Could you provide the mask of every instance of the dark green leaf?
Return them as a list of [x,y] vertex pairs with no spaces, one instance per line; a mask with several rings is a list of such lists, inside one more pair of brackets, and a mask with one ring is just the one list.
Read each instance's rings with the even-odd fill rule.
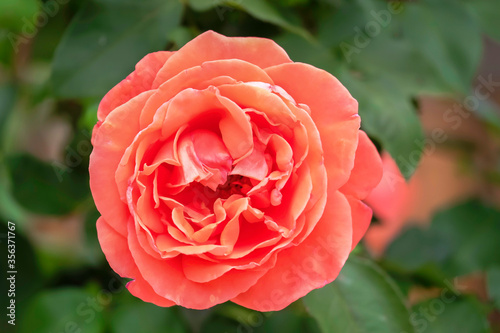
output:
[[[96,296],[77,288],[66,288],[54,290],[46,291],[39,294],[31,301],[24,315],[25,320],[20,321],[19,330],[20,333],[30,333],[34,332],[41,333],[68,332],[93,333],[100,333],[104,331],[103,308],[96,299]],[[96,307],[92,301],[96,302]]]
[[487,285],[489,297],[490,297],[496,307],[496,308],[500,310],[500,266],[496,266],[491,268],[487,271]]
[[458,332],[477,333],[486,333],[491,332],[485,311],[480,303],[475,298],[458,298],[454,294],[447,292],[440,297],[415,305],[411,317],[411,321],[414,325],[417,332],[428,333],[454,333]]
[[313,291],[303,298],[305,304],[312,316],[316,318],[321,328],[324,333],[334,332],[373,333],[381,332],[386,333],[414,332],[409,320],[409,314],[401,295],[394,283],[382,270],[366,259],[351,257],[347,262],[338,278],[333,282],[323,288]]
[[[16,95],[17,91],[13,84],[0,84],[0,133],[4,134],[4,127],[7,119],[14,106],[15,102]],[[1,141],[4,138],[0,138]]]
[[371,136],[378,139],[395,160],[403,175],[408,178],[413,174],[419,162],[423,149],[424,139],[420,121],[413,106],[411,105],[409,97],[401,89],[401,85],[387,77],[357,78],[345,70],[339,77],[340,81],[348,88],[353,97],[359,101],[359,113],[362,119],[361,126]]
[[238,332],[238,330],[243,331],[243,325],[233,320],[219,316],[212,317],[204,323],[200,333],[229,333]]
[[52,82],[56,95],[63,97],[102,97],[109,89],[115,85],[134,69],[134,65],[144,56],[150,52],[162,50],[165,46],[169,32],[176,28],[180,21],[182,13],[182,4],[177,0],[147,0],[143,1],[93,0],[84,5],[72,21],[57,49],[53,62],[53,71]]
[[498,14],[500,11],[500,2],[492,0],[463,0],[463,1],[477,19],[483,30],[486,34],[500,42],[500,21],[498,18]]
[[187,332],[182,321],[179,320],[180,315],[178,315],[175,308],[167,308],[159,307],[150,303],[140,302],[133,302],[133,303],[120,306],[113,314],[111,321],[112,332],[117,333],[135,333],[139,332],[158,333],[162,333],[167,331],[170,333],[182,333]]
[[36,20],[39,7],[39,2],[35,0],[26,0],[22,1],[14,0],[2,0],[0,3],[0,28],[6,28],[13,33],[18,33],[23,34],[27,37],[28,33],[32,38],[38,29]]
[[451,0],[436,1],[428,0],[424,0],[407,4],[404,11],[401,15],[401,19],[403,38],[408,39],[412,46],[418,50],[428,63],[450,88],[451,91],[467,93],[480,60],[482,51],[482,41],[479,27],[470,13],[460,2]]
[[76,163],[83,158],[76,151],[74,156],[67,155],[67,164],[59,162],[54,162],[50,164],[43,162],[28,154],[20,154],[7,157],[5,162],[10,172],[12,185],[11,189],[13,196],[21,206],[35,213],[54,215],[65,214],[69,213],[89,195],[88,174],[85,166],[69,163],[71,162]]
[[297,35],[288,33],[278,36],[275,40],[278,44],[284,48],[292,60],[296,62],[302,62],[307,63],[327,71],[335,75],[335,74],[339,69],[340,63],[334,56],[331,51],[322,45],[317,43],[312,43],[305,39]]
[[386,258],[407,270],[415,270],[425,264],[432,264],[436,265],[449,276],[457,276],[487,269],[496,265],[500,265],[500,224],[500,212],[475,200],[460,204],[449,209],[436,214],[428,230],[420,230],[413,228],[406,231],[391,244],[386,253]]
[[194,10],[203,11],[215,7],[216,6],[220,20],[224,20],[223,13],[224,15],[224,10],[223,6],[229,6],[241,9],[250,15],[264,22],[270,23],[283,28],[289,31],[301,36],[312,41],[313,39],[310,33],[299,25],[289,22],[289,20],[285,19],[279,10],[270,3],[265,0],[254,0],[250,1],[244,0],[189,0],[190,5]]

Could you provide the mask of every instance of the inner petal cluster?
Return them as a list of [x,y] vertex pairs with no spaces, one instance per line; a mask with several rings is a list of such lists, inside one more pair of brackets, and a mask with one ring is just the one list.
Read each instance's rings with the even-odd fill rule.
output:
[[[184,91],[160,107],[152,123],[140,132],[125,154],[116,173],[116,179],[135,219],[141,245],[152,255],[170,258],[184,255],[195,256],[204,261],[215,264],[223,262],[237,269],[246,269],[261,265],[278,251],[292,245],[293,239],[310,231],[304,227],[305,215],[321,197],[315,193],[324,193],[324,188],[315,188],[313,178],[325,177],[321,146],[315,128],[306,108],[296,104],[282,89],[266,84],[251,83],[233,86]],[[257,104],[251,101],[264,101],[271,100],[269,104]],[[256,93],[259,98],[251,99]]]

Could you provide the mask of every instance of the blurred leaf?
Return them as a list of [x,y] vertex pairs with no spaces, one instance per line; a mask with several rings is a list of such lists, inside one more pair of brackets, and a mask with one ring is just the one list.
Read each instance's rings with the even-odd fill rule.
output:
[[487,35],[499,41],[500,41],[500,21],[498,18],[498,13],[500,13],[500,2],[493,0],[462,0],[471,11],[477,19],[483,30]]
[[402,94],[406,96],[416,96],[424,94],[438,94],[449,93],[452,89],[434,68],[434,66],[424,59],[420,51],[410,40],[402,38],[396,38],[385,32],[371,40],[367,47],[349,50],[350,54],[343,50],[343,56],[351,60],[351,67],[354,69],[372,77],[377,77],[386,78],[398,84],[398,94]]
[[441,77],[454,92],[467,93],[480,60],[482,51],[482,43],[480,30],[471,14],[460,2],[452,0],[435,1],[429,0],[424,0],[416,2],[408,2],[401,16],[403,38],[408,39],[411,44],[421,53],[423,57]]
[[492,130],[499,134],[500,134],[500,108],[493,103],[488,100],[483,101],[479,101],[479,107],[474,111],[474,115],[475,115],[484,122],[485,122],[488,127]]
[[14,85],[6,83],[0,83],[0,133],[5,133],[3,130],[7,119],[14,106],[16,98],[17,90]]
[[327,286],[313,291],[303,298],[305,304],[312,316],[316,318],[323,332],[342,332],[375,333],[379,332],[388,333],[414,332],[409,320],[409,314],[401,295],[394,283],[383,271],[368,260],[351,256],[342,270],[338,278]]
[[419,162],[423,149],[424,139],[420,121],[409,99],[401,89],[400,85],[386,77],[364,78],[357,78],[351,73],[344,71],[339,77],[340,81],[348,88],[353,97],[357,99],[359,104],[359,114],[362,120],[360,125],[371,136],[380,140],[383,146],[393,157],[402,173],[407,179],[413,174]]
[[97,235],[96,223],[98,218],[100,217],[100,214],[94,206],[87,214],[84,223],[85,242],[84,240],[85,249],[84,254],[90,263],[96,265],[100,263],[104,260],[104,256],[99,243]]
[[198,11],[204,11],[215,7],[220,19],[224,21],[224,15],[225,11],[224,6],[229,6],[239,8],[255,18],[267,23],[273,24],[303,37],[304,38],[312,41],[314,39],[309,32],[297,24],[293,24],[282,15],[281,11],[276,8],[269,2],[265,0],[189,0],[189,3],[192,8]]
[[335,47],[339,46],[341,42],[347,42],[356,46],[355,38],[363,34],[363,30],[368,22],[375,21],[371,11],[383,9],[387,6],[384,2],[373,0],[353,0],[345,2],[335,11],[326,12],[319,20],[318,25],[318,38],[321,43],[327,47]]
[[289,306],[283,310],[267,314],[268,313],[260,313],[261,319],[260,321],[258,316],[254,321],[252,328],[255,328],[256,333],[276,332],[299,333],[320,333],[321,331],[315,320],[309,317],[291,310]]
[[98,308],[90,301],[95,300],[96,296],[78,288],[66,288],[46,291],[37,295],[30,303],[24,315],[27,319],[19,322],[19,333],[30,333],[34,332],[41,333],[68,332],[93,333],[100,333],[104,331],[104,321],[102,313],[102,308],[97,302]]
[[171,32],[168,37],[171,42],[174,43],[176,49],[180,49],[182,47],[191,40],[196,37],[196,34],[191,30],[185,27],[180,26],[171,31]]
[[134,303],[119,306],[112,315],[111,324],[112,332],[117,333],[135,333],[139,332],[158,333],[168,332],[171,333],[183,333],[187,331],[176,310],[176,308],[167,308],[159,307],[153,304],[144,302],[132,302]]
[[213,316],[208,320],[204,323],[200,333],[231,333],[241,331],[243,332],[243,325],[233,320],[219,316]]
[[75,17],[65,33],[57,49],[53,62],[53,71],[52,82],[56,94],[61,97],[86,97],[90,96],[101,97],[128,74],[133,71],[135,64],[144,56],[150,52],[162,50],[166,45],[168,33],[179,25],[182,13],[182,4],[177,0],[152,0],[138,1],[128,0],[124,1],[116,0],[92,0],[85,4]]
[[386,253],[386,258],[404,269],[413,270],[427,263],[432,263],[438,266],[449,276],[459,276],[490,268],[496,265],[500,265],[500,222],[500,211],[486,206],[477,200],[472,200],[442,211],[435,215],[428,230],[409,229],[396,239],[389,247]]
[[280,46],[284,48],[292,60],[296,62],[302,62],[307,63],[327,71],[335,75],[335,73],[339,71],[340,62],[336,59],[331,51],[319,43],[313,43],[297,35],[289,33],[285,33],[274,39]]
[[71,168],[58,162],[54,162],[50,164],[43,162],[28,154],[18,154],[7,157],[5,162],[11,174],[12,192],[14,198],[25,208],[35,213],[51,215],[60,215],[69,213],[89,195],[88,175],[86,169],[80,167]]
[[457,296],[449,296],[429,300],[421,303],[414,306],[411,316],[411,320],[414,325],[417,332],[428,333],[453,333],[457,332],[478,333],[486,333],[491,332],[485,311],[480,303],[475,298],[463,298],[457,299]]
[[2,0],[0,3],[0,28],[6,28],[12,32],[20,32],[26,35],[31,34],[38,30],[36,18],[39,7],[39,2],[36,0],[25,0],[21,1],[17,0]]
[[500,266],[494,266],[496,267],[491,267],[487,272],[487,284],[488,294],[490,298],[493,302],[495,306],[499,311],[500,309]]

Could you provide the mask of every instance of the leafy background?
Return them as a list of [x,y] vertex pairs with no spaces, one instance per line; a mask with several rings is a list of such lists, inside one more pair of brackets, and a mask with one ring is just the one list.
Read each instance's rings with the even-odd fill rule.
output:
[[[16,256],[18,272],[16,290],[16,332],[151,332],[382,332],[386,333],[435,332],[500,332],[500,127],[498,83],[492,87],[488,98],[478,100],[476,88],[484,79],[499,82],[500,0],[427,0],[396,2],[377,0],[75,0],[1,0],[0,11],[0,247],[7,254],[7,221],[16,223]],[[106,263],[96,239],[95,222],[98,216],[88,188],[88,157],[92,149],[89,140],[99,100],[112,87],[133,70],[135,63],[150,51],[180,49],[188,41],[209,28],[229,36],[258,36],[271,38],[284,47],[293,60],[310,63],[331,72],[343,82],[359,102],[362,126],[381,149],[390,153],[407,179],[421,188],[407,208],[413,213],[404,215],[405,226],[385,250],[377,254],[362,244],[355,250],[337,280],[277,313],[259,313],[228,303],[203,311],[157,307],[132,297]],[[448,134],[445,142],[430,141],[436,128]],[[0,332],[13,331],[2,313]],[[6,279],[1,277],[1,299],[6,301]],[[6,254],[2,256],[2,274],[7,271]],[[462,105],[462,114],[453,108]]]

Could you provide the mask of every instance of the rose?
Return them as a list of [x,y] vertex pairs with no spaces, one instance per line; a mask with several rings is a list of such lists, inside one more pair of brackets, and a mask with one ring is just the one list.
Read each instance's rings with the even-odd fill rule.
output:
[[321,287],[335,279],[351,251],[365,232],[371,219],[371,210],[361,201],[381,179],[381,163],[377,151],[364,132],[359,130],[360,119],[357,113],[357,103],[343,86],[329,73],[306,64],[292,62],[284,51],[271,40],[259,38],[229,38],[207,31],[176,52],[157,52],[148,55],[137,64],[136,70],[109,92],[100,103],[92,140],[94,147],[90,162],[90,184],[97,208],[102,215],[97,222],[99,240],[103,251],[112,268],[121,276],[133,279],[127,286],[132,295],[161,306],[179,305],[201,310],[229,300],[246,307],[262,311],[279,310],[316,288]]

